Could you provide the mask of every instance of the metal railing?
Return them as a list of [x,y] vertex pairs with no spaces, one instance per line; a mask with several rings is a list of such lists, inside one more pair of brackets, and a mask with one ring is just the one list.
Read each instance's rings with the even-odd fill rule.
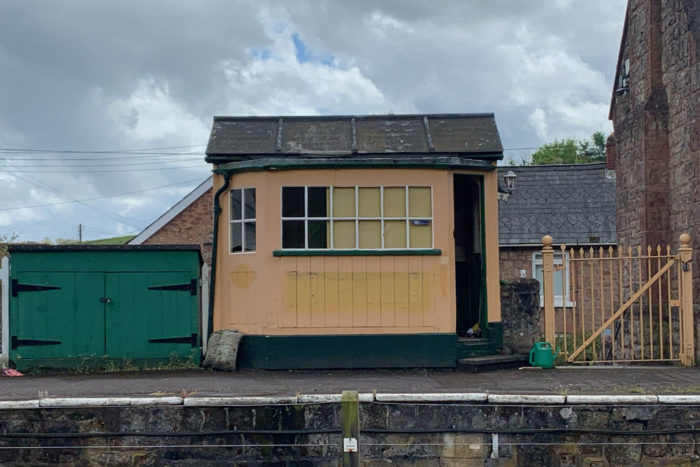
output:
[[[545,339],[554,347],[559,346],[566,363],[581,363],[679,362],[687,366],[694,365],[694,328],[692,300],[692,249],[689,235],[683,234],[680,238],[680,247],[677,254],[672,254],[670,245],[625,250],[612,248],[568,248],[560,244],[561,263],[555,266],[553,240],[549,235],[542,238]],[[560,280],[560,290],[554,290],[555,278]],[[560,303],[555,304],[555,293],[560,294]]]

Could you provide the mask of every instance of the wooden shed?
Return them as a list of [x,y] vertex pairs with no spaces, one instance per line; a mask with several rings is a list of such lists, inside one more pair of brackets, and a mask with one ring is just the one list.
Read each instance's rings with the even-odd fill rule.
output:
[[201,354],[199,323],[199,275],[201,260],[198,246],[185,246],[13,245],[10,249],[10,267],[9,360],[18,368],[100,366],[111,364],[119,366],[128,361],[140,365],[161,365],[173,361],[199,363]]
[[238,362],[243,368],[452,367],[460,357],[496,352],[501,344],[498,256],[498,185],[496,164],[502,157],[502,147],[493,114],[278,117],[215,117],[206,157],[214,166],[214,229],[212,269],[212,330],[235,329],[245,333]]

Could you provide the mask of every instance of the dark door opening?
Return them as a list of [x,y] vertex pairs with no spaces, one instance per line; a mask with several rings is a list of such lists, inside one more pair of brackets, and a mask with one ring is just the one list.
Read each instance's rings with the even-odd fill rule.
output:
[[483,249],[482,234],[481,191],[482,177],[457,174],[454,177],[454,210],[455,228],[454,232],[455,246],[456,304],[457,309],[456,326],[456,332],[460,337],[470,335],[478,338],[479,333],[472,334],[468,331],[478,323],[482,329],[486,323],[481,322],[482,312]]

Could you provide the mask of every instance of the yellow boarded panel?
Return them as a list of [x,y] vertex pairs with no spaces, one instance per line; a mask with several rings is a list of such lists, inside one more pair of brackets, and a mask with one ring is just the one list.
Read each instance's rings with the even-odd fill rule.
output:
[[283,274],[282,301],[282,311],[280,315],[280,325],[284,327],[296,327],[297,301],[297,271],[284,271]]
[[377,249],[381,248],[381,221],[359,221],[359,249]]
[[413,222],[409,221],[410,248],[432,248],[432,225],[413,225]]
[[355,217],[355,188],[333,188],[333,217]]
[[381,286],[380,271],[381,269],[379,256],[371,256],[367,258],[367,326],[381,326]]
[[310,269],[310,257],[297,257],[297,327],[310,327],[311,321],[311,292]]
[[419,256],[410,256],[409,261],[409,326],[421,326],[423,322],[424,305],[423,300],[423,258]]
[[395,259],[395,271],[394,275],[395,291],[395,326],[408,326],[409,322],[409,291],[408,268],[408,256],[397,256]]
[[335,221],[333,224],[333,230],[334,248],[355,248],[355,221]]
[[406,248],[406,221],[384,221],[384,248]]
[[423,217],[428,218],[432,217],[431,200],[431,187],[409,187],[409,217]]
[[363,256],[352,256],[353,282],[353,321],[352,323],[354,327],[363,327],[367,325],[367,274],[366,270],[367,266],[366,262],[367,258]]
[[339,321],[341,327],[351,327],[353,324],[353,290],[352,257],[339,257],[338,289],[339,303]]
[[310,284],[310,290],[311,296],[310,300],[311,318],[311,327],[325,327],[325,288],[324,257],[311,257],[311,263]]
[[405,187],[388,187],[384,189],[384,217],[405,217],[406,213],[406,208]]
[[380,188],[359,187],[359,217],[374,217],[379,218],[381,214],[380,207]]
[[324,277],[325,288],[324,297],[325,322],[327,327],[337,327],[339,323],[338,285],[338,257],[334,256],[324,257],[325,272]]
[[381,267],[380,278],[381,302],[381,316],[380,320],[381,326],[394,326],[395,322],[394,317],[395,302],[394,263],[394,257],[390,256],[380,256],[380,263]]

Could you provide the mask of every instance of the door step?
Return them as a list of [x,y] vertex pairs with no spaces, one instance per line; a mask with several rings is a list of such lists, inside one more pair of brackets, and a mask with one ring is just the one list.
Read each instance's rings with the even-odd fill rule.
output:
[[459,359],[457,363],[457,370],[470,373],[477,373],[505,369],[517,368],[528,364],[528,356],[519,354],[503,355],[498,355],[492,355],[464,358]]

